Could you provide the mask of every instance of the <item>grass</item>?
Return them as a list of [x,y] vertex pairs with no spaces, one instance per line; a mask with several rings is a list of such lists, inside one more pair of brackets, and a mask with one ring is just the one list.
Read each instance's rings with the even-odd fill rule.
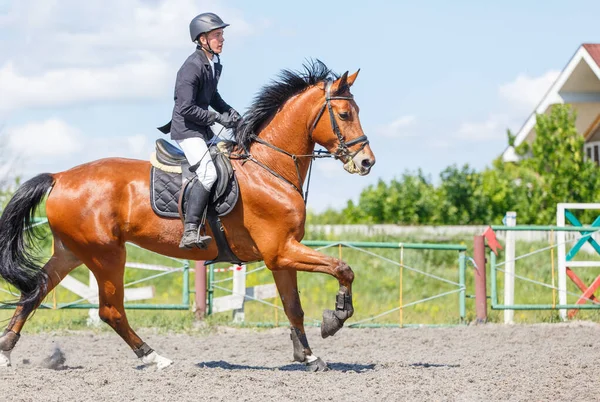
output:
[[[329,256],[341,257],[351,265],[356,275],[353,290],[355,314],[349,323],[365,320],[399,307],[401,298],[404,305],[455,290],[457,286],[423,274],[435,276],[458,284],[458,253],[454,251],[404,250],[402,257],[405,268],[401,270],[399,266],[384,259],[400,262],[402,252],[393,249],[361,250],[331,247],[321,251]],[[415,304],[382,316],[368,323],[387,324],[459,324],[459,294],[454,293],[422,303]],[[322,309],[333,309],[338,286],[336,279],[323,274],[299,272],[298,276],[300,292],[307,325],[320,322]],[[164,331],[193,331],[197,329],[192,311],[128,310],[128,318],[133,328],[157,328]],[[87,328],[88,310],[43,310],[39,309],[24,329],[28,332],[46,332],[60,329],[71,330]],[[135,286],[155,286],[155,299],[141,303],[166,304],[181,304],[182,298],[183,274],[175,272]],[[548,250],[516,261],[517,275],[536,281],[552,284],[552,252]],[[553,290],[517,278],[515,285],[515,302],[522,304],[552,304]],[[245,305],[245,319],[247,323],[268,323],[274,325],[283,325],[288,321],[282,311],[256,301],[247,301]],[[128,246],[128,262],[141,262],[178,268],[182,267],[182,262],[142,250],[134,246]],[[559,321],[557,311],[515,311],[515,321],[525,323]],[[410,239],[379,234],[369,237],[358,234],[347,234],[343,241],[440,242],[435,239],[414,238]],[[274,282],[271,272],[258,263],[248,265],[247,282],[247,287]],[[79,297],[60,287],[46,298],[47,303],[76,301]],[[549,245],[544,242],[518,242],[516,256],[533,252]],[[231,323],[232,312],[222,312],[209,317],[204,328]],[[126,284],[159,272],[127,268],[125,276]],[[464,244],[468,247],[467,256],[473,256],[471,248],[472,238],[445,238],[443,243]],[[600,320],[600,310],[581,310],[576,318],[596,321]],[[218,285],[231,290],[232,272],[215,273],[215,280],[226,280]],[[585,283],[590,283],[599,273],[589,268],[576,271]],[[467,265],[467,295],[474,295],[472,264]],[[79,267],[73,273],[74,277],[86,283],[90,272],[84,267]],[[491,322],[503,322],[503,311],[489,309],[488,317]],[[467,298],[467,322],[475,318],[474,298]],[[308,232],[306,239],[335,240],[322,233]],[[498,272],[499,302],[502,303],[504,275]],[[9,320],[12,314],[12,310],[0,310],[0,320]],[[274,298],[265,301],[280,307],[282,302]],[[581,293],[569,280],[569,292]],[[215,298],[229,294],[223,290],[215,290]],[[0,292],[0,300],[7,300],[11,296]],[[49,254],[50,247],[46,244],[43,253]],[[569,302],[573,304],[577,297],[569,296]],[[497,262],[505,261],[502,252]],[[399,289],[402,270],[402,295]],[[190,283],[193,288],[194,277],[191,273]],[[104,324],[100,330],[111,330]],[[488,281],[488,296],[492,292]],[[556,263],[554,279],[557,284]],[[8,286],[0,282],[0,289]],[[217,267],[227,267],[220,263]]]

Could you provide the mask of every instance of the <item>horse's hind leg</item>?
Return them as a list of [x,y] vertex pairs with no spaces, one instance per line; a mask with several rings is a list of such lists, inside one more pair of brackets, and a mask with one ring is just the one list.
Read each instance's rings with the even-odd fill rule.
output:
[[313,354],[306,337],[304,326],[304,313],[301,304],[297,283],[297,271],[273,271],[273,275],[284,307],[284,310],[291,324],[291,337],[294,350],[293,354],[294,360],[302,363],[306,365],[310,371],[322,371],[327,370],[327,366],[325,362]]
[[20,333],[28,317],[39,305],[50,291],[55,288],[66,275],[82,263],[75,255],[65,248],[62,242],[56,237],[54,237],[54,251],[52,256],[44,266],[43,270],[47,273],[48,281],[45,288],[41,294],[37,305],[29,306],[24,306],[20,305],[16,308],[12,318],[0,339],[0,367],[5,367],[10,366],[10,354],[20,337]]
[[93,255],[83,258],[85,263],[93,273],[98,283],[99,291],[99,318],[113,328],[132,349],[136,355],[146,365],[156,365],[159,370],[171,365],[172,361],[159,355],[152,349],[133,331],[128,322],[124,306],[124,285],[123,281],[126,258],[126,251],[123,245],[115,245],[109,248],[103,247],[94,251]]

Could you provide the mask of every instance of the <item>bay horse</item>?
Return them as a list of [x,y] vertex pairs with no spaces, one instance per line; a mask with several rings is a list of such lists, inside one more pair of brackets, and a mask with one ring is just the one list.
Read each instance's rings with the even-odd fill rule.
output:
[[[316,143],[322,146],[343,163],[344,168],[351,173],[368,174],[376,161],[359,121],[359,109],[350,91],[359,73],[335,75],[322,62],[306,63],[302,72],[283,70],[278,78],[259,91],[240,124],[234,131],[235,142],[230,144],[232,164],[238,180],[240,194],[236,207],[221,220],[231,249],[241,261],[264,261],[272,273],[291,327],[294,359],[314,371],[327,369],[326,363],[313,354],[307,340],[297,282],[297,271],[326,273],[338,279],[339,287],[334,310],[324,310],[321,331],[323,337],[334,335],[353,314],[352,297],[353,270],[345,262],[323,254],[301,244],[304,234],[306,211],[302,190]],[[157,253],[181,259],[208,260],[215,258],[218,252],[214,241],[207,249],[182,250],[178,246],[183,230],[181,220],[158,217],[151,208],[149,193],[151,164],[147,161],[118,158],[107,158],[83,164],[59,173],[43,173],[23,183],[17,190],[0,216],[0,276],[21,292],[12,318],[0,339],[0,366],[9,366],[11,352],[27,319],[54,287],[77,266],[85,263],[99,283],[99,317],[116,331],[146,366],[167,367],[173,362],[156,352],[141,339],[129,325],[124,306],[124,273],[126,258],[125,242],[130,242]],[[53,254],[43,267],[31,250],[37,236],[28,229],[38,207],[46,196],[46,214],[54,243]]]

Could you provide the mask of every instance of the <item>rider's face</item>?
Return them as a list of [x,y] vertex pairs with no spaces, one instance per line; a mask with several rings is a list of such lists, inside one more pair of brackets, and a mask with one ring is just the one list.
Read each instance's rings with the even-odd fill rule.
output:
[[224,40],[223,34],[224,30],[222,27],[218,29],[214,30],[200,36],[201,43],[205,46],[209,46],[216,54],[221,54]]

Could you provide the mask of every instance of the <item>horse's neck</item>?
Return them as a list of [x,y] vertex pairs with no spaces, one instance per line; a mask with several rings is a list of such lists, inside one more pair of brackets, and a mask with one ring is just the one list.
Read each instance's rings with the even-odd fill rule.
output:
[[294,161],[290,156],[262,144],[254,144],[250,152],[258,159],[293,183],[302,185],[306,176],[311,158],[307,155],[312,155],[315,145],[309,138],[308,128],[309,112],[310,108],[303,106],[303,99],[295,99],[286,103],[285,107],[261,130],[259,137],[270,144],[293,155],[302,156],[298,158],[298,169],[301,179],[298,184],[298,173]]

